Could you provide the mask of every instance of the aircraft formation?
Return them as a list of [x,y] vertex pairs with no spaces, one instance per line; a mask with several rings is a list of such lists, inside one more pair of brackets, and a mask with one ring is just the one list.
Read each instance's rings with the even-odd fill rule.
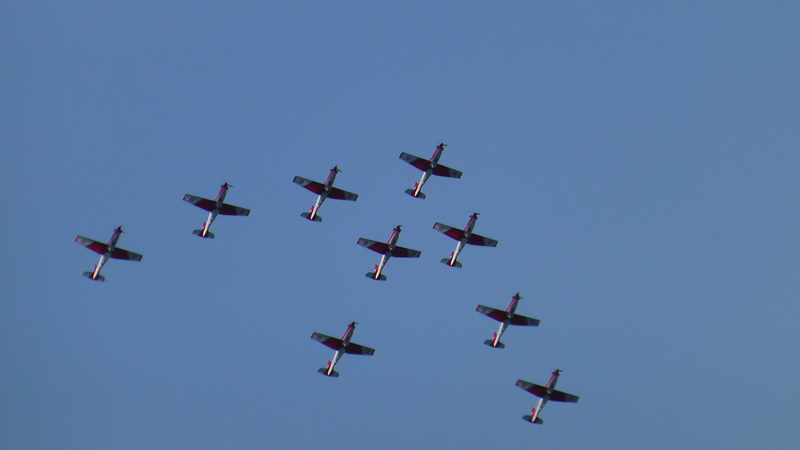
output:
[[[183,200],[209,212],[207,220],[192,234],[211,240],[216,236],[208,230],[218,215],[249,216],[249,209],[224,203],[230,184],[224,182],[214,200],[186,193]],[[479,215],[476,211],[470,216],[466,226],[462,229],[435,222],[433,228],[458,242],[454,251],[440,261],[451,267],[461,268],[462,264],[457,258],[467,245],[497,247],[498,241],[473,232]],[[356,201],[359,195],[332,186],[340,170],[336,165],[323,183],[297,176],[292,181],[317,195],[316,201],[309,211],[301,213],[301,217],[313,222],[323,222],[318,210],[326,199]],[[106,281],[100,272],[109,259],[141,261],[143,255],[116,247],[123,231],[121,226],[114,230],[110,240],[106,244],[78,235],[74,240],[102,256],[92,271],[87,271],[82,274],[94,281]],[[438,163],[447,144],[440,143],[429,160],[403,152],[400,158],[423,172],[419,181],[404,192],[415,198],[425,199],[426,195],[420,190],[432,175],[453,178],[461,178],[462,172]],[[519,326],[539,326],[540,320],[515,313],[522,296],[518,292],[512,299],[505,311],[478,304],[475,310],[501,323],[499,329],[483,343],[493,348],[503,349],[506,345],[499,341],[510,325]],[[353,321],[347,327],[341,339],[316,332],[310,338],[336,351],[332,359],[318,372],[329,377],[340,377],[334,368],[344,354],[374,355],[375,349],[351,342],[357,323]],[[397,245],[402,225],[397,225],[386,243],[360,237],[356,243],[382,255],[380,261],[366,277],[380,282],[388,279],[382,272],[390,257],[419,258],[423,252]],[[533,424],[543,424],[539,413],[548,401],[576,403],[580,397],[554,389],[562,370],[556,369],[544,386],[519,379],[515,385],[540,398],[539,403],[522,419]]]

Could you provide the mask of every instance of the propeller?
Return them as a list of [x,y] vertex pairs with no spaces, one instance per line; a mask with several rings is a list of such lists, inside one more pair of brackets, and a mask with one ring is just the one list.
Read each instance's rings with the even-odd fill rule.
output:
[[337,173],[343,172],[338,168],[338,164],[337,166],[335,166],[332,170],[336,172]]
[[228,188],[233,187],[233,186],[226,182],[220,187],[224,188]]

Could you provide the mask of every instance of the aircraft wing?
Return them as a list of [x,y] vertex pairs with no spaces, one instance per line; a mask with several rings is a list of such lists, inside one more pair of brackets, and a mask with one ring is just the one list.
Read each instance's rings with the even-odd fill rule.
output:
[[574,395],[557,390],[553,390],[550,396],[550,401],[578,403],[579,396]]
[[530,326],[539,326],[540,320],[538,319],[527,317],[523,315],[515,314],[513,318],[511,319],[510,323],[511,325]]
[[389,249],[389,245],[385,243],[362,238],[359,238],[357,242],[358,244],[366,247],[378,253],[383,254],[387,253]]
[[421,251],[416,250],[403,247],[399,246],[395,246],[395,248],[392,253],[392,256],[397,257],[406,257],[417,258],[421,256]]
[[311,337],[313,339],[335,350],[339,350],[344,342],[341,339],[322,334],[320,333],[314,332]]
[[429,169],[430,165],[430,161],[413,155],[402,152],[399,158],[407,162],[420,170],[425,171]]
[[462,176],[462,172],[448,167],[443,165],[437,165],[433,171],[433,175],[448,177],[455,178],[459,178]]
[[293,181],[303,187],[319,195],[323,192],[325,185],[321,183],[312,180],[306,179],[295,175]]
[[85,246],[96,253],[103,254],[107,251],[108,245],[104,243],[100,242],[78,235],[75,239],[75,242]]
[[468,240],[468,244],[475,245],[483,246],[496,247],[499,241],[489,238],[473,233]]
[[507,312],[503,310],[500,310],[482,305],[478,305],[475,310],[486,315],[491,318],[497,321],[504,322],[507,316]]
[[435,229],[456,240],[461,240],[464,236],[464,230],[456,228],[443,224],[436,222],[433,227]]
[[350,342],[344,352],[348,354],[367,355],[372,355],[375,353],[375,349],[364,346]]
[[251,210],[228,204],[223,204],[221,208],[219,213],[223,215],[229,215],[248,216]]
[[358,197],[358,194],[356,194],[336,188],[332,187],[329,191],[328,198],[334,199],[345,200],[356,201]]
[[[539,397],[544,397],[547,393],[547,388],[543,386],[536,384],[528,382],[524,380],[518,379],[515,385],[519,387],[530,393]],[[553,399],[551,395],[551,400]]]
[[208,199],[193,195],[189,194],[185,194],[183,200],[193,204],[207,211],[212,211],[216,204],[216,202]]
[[116,259],[139,261],[142,259],[143,255],[139,254],[123,249],[119,248],[115,248],[113,252],[111,253],[110,257]]

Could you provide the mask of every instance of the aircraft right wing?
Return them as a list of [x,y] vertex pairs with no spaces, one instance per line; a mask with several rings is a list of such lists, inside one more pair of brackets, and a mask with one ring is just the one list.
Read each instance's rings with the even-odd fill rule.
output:
[[507,316],[507,311],[500,310],[482,305],[478,305],[476,308],[476,312],[477,311],[497,321],[504,322]]
[[212,211],[217,203],[211,200],[189,194],[185,194],[183,200],[193,204],[207,211]]
[[417,258],[421,256],[421,251],[416,250],[403,247],[399,246],[395,246],[395,248],[392,253],[392,256],[397,257],[408,257]]
[[464,230],[459,229],[443,224],[436,222],[433,227],[435,229],[456,240],[462,240],[464,236]]
[[335,350],[339,350],[344,342],[340,339],[326,335],[320,333],[314,332],[311,337],[313,339]]
[[460,178],[463,173],[457,170],[439,164],[433,171],[433,175],[455,178]]
[[344,352],[350,354],[365,355],[372,355],[375,353],[375,349],[364,346],[350,342]]
[[579,396],[574,395],[557,390],[553,390],[550,396],[550,400],[560,402],[566,402],[577,403],[579,399]]
[[113,252],[111,253],[110,257],[116,259],[139,261],[142,259],[143,255],[132,252],[119,248],[115,248]]
[[543,386],[525,381],[525,380],[518,379],[515,385],[538,397],[543,397],[547,395],[547,388]]
[[513,318],[511,319],[510,323],[511,325],[532,326],[539,326],[540,320],[538,319],[527,317],[523,315],[515,314]]
[[381,254],[387,253],[389,249],[389,245],[385,243],[362,238],[359,238],[357,242],[360,245],[364,246],[369,249]]
[[427,171],[430,167],[430,161],[404,152],[400,154],[400,159],[401,159],[407,162],[418,169],[423,171]]
[[108,249],[108,245],[79,235],[75,238],[75,242],[85,246],[91,250],[99,254],[104,254]]
[[475,234],[473,233],[468,240],[468,244],[475,245],[483,246],[496,247],[499,241],[489,238],[485,237],[481,235]]
[[319,195],[323,192],[325,185],[321,183],[312,180],[306,179],[295,175],[293,181],[303,187]]
[[353,193],[336,188],[332,187],[329,191],[328,198],[334,199],[345,200],[356,201],[358,197],[358,194]]
[[250,210],[245,208],[223,203],[219,213],[223,215],[230,215],[249,216]]

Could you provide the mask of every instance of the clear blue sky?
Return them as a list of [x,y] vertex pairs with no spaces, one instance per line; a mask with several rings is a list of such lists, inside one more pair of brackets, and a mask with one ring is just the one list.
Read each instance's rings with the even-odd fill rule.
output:
[[[259,5],[224,2],[8,2],[0,4],[0,184],[4,193],[0,251],[0,447],[9,449],[308,448],[792,448],[800,447],[799,257],[800,87],[800,9],[795,2],[510,2],[271,2]],[[145,255],[141,262],[112,261],[104,268],[105,284],[81,278],[98,257],[72,241],[78,233],[105,242],[118,225],[125,226],[120,246]],[[211,227],[218,238],[204,241],[191,234],[205,219],[205,212],[180,200],[186,192],[212,198],[225,180],[233,185],[227,201],[252,210],[250,217],[222,217]],[[322,224],[302,220],[315,196],[290,181],[296,175],[322,181],[334,164],[343,169],[336,186],[360,194],[358,202],[325,202]],[[519,313],[542,319],[540,328],[510,328],[502,351],[482,345],[498,324],[473,310],[478,303],[504,308],[515,292],[522,292]],[[547,404],[540,427],[521,421],[538,399],[513,385],[518,378],[543,383],[555,368],[564,369],[558,388],[581,397],[579,404]],[[353,341],[376,348],[374,357],[344,356],[334,380],[317,373],[333,353],[309,338],[313,331],[339,336],[353,319],[360,322]],[[460,180],[433,178],[425,187],[426,201],[404,195],[421,173],[397,158],[403,151],[428,158],[440,141],[448,144],[441,162],[465,173]],[[456,243],[431,228],[435,220],[462,228],[474,211],[482,212],[475,232],[500,240],[497,248],[467,247],[456,270],[440,263]],[[380,256],[355,244],[359,237],[385,241],[397,224],[405,225],[399,244],[423,251],[420,260],[391,259],[383,284],[364,278]]]

